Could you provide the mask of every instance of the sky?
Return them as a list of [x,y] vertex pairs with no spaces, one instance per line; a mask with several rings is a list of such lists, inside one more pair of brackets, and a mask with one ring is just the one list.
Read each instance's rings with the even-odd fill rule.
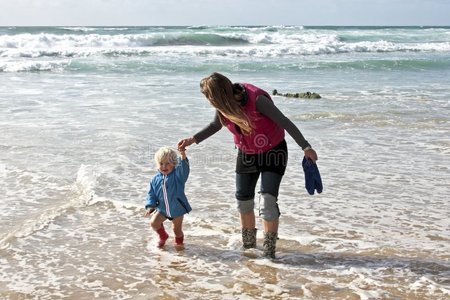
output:
[[417,25],[450,25],[450,0],[0,0],[0,26],[108,26],[203,25],[337,25],[376,25],[402,26]]

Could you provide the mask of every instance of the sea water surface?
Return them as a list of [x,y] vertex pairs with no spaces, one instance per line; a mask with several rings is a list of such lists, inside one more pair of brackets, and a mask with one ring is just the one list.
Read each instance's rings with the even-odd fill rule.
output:
[[[0,37],[0,299],[408,299],[446,299],[450,298],[450,27],[305,27],[299,26],[205,27],[1,27]],[[149,181],[156,171],[152,155],[163,145],[175,146],[178,140],[192,135],[212,121],[214,111],[199,91],[199,80],[217,70],[236,82],[250,82],[270,92],[291,93],[311,91],[320,94],[322,99],[298,99],[273,96],[276,105],[297,125],[319,155],[318,163],[324,184],[324,193],[309,196],[304,187],[301,148],[287,135],[290,158],[279,196],[281,215],[276,260],[262,258],[262,229],[258,218],[258,249],[241,251],[240,228],[234,200],[234,166],[236,151],[229,133],[224,129],[202,143],[187,148],[192,170],[185,190],[194,210],[184,218],[185,250],[177,251],[170,241],[163,251],[156,248],[156,235],[150,228],[143,209]]]

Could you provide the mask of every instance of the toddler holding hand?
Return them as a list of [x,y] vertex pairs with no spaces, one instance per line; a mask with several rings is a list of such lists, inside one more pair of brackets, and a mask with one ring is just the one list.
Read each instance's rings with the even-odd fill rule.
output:
[[189,213],[192,209],[185,194],[185,184],[188,178],[190,170],[188,158],[186,156],[184,148],[179,149],[180,157],[177,155],[176,151],[168,147],[161,147],[155,154],[155,160],[158,170],[157,174],[150,180],[150,187],[145,206],[146,211],[145,216],[151,216],[151,226],[155,232],[159,235],[158,248],[163,248],[169,236],[165,229],[163,224],[165,220],[169,219],[172,223],[173,230],[175,237],[174,243],[176,247],[183,248],[184,235],[182,229],[183,218],[185,214]]

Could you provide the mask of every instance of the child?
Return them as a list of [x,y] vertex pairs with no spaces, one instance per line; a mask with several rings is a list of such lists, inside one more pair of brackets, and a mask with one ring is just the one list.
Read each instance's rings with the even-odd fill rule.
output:
[[168,147],[161,147],[155,154],[155,161],[159,172],[151,179],[150,186],[145,207],[146,211],[145,216],[150,216],[156,209],[156,213],[151,216],[151,226],[159,235],[158,247],[162,248],[169,236],[162,223],[167,219],[171,220],[175,237],[175,246],[182,249],[184,237],[182,229],[183,216],[192,210],[184,191],[186,182],[188,178],[190,170],[189,163],[185,153],[185,149],[179,149],[181,159],[177,157],[176,151]]

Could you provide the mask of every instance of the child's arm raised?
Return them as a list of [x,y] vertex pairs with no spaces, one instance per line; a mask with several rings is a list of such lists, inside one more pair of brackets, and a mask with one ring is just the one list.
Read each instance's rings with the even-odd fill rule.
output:
[[181,160],[185,160],[186,158],[186,149],[184,148],[179,148],[178,150],[180,154]]
[[180,154],[180,156],[179,160],[180,166],[177,166],[177,173],[184,182],[186,182],[189,176],[190,170],[189,161],[186,155],[186,149],[184,148],[179,148],[178,150]]

